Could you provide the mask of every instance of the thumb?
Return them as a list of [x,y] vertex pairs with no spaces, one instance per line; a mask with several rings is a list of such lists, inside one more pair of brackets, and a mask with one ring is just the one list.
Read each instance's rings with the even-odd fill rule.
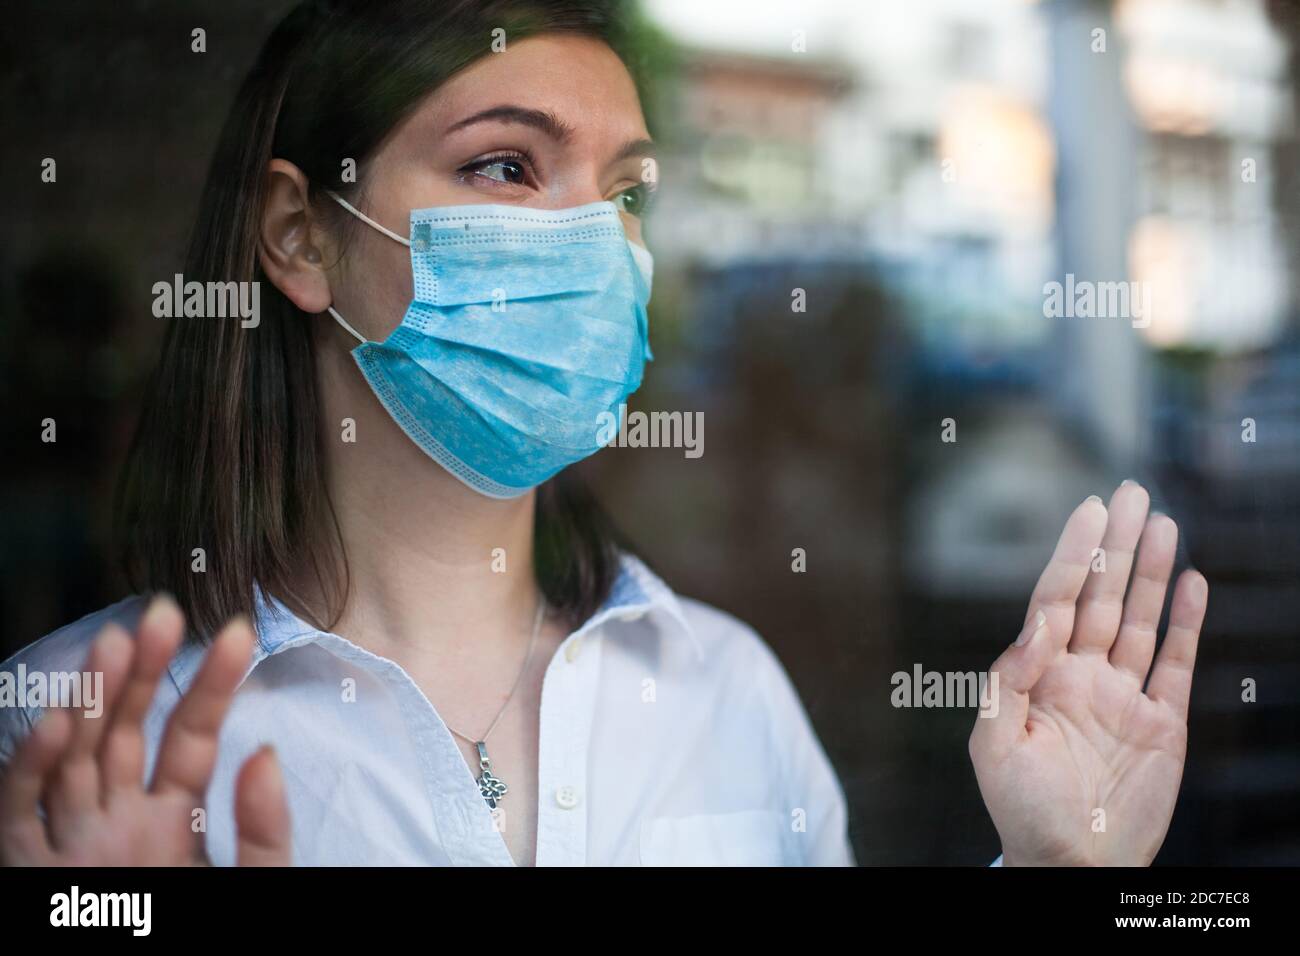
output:
[[1040,609],[1027,624],[1017,639],[994,663],[990,670],[990,682],[994,681],[998,711],[989,717],[982,711],[972,735],[972,743],[991,750],[996,754],[1004,753],[1017,743],[1025,732],[1029,703],[1029,692],[1045,671],[1057,650],[1050,638],[1050,633],[1045,614]]
[[290,819],[287,806],[281,770],[273,748],[266,744],[244,763],[238,776],[235,791],[235,813],[237,836],[237,864],[241,866],[287,866],[291,864]]

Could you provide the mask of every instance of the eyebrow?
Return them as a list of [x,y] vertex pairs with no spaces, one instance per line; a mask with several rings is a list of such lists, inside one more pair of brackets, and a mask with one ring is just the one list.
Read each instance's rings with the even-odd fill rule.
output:
[[[573,127],[551,111],[528,108],[511,105],[500,105],[483,110],[452,124],[445,132],[449,134],[479,123],[492,121],[525,125],[537,129],[558,142],[565,143],[570,141],[575,131]],[[639,138],[627,142],[618,151],[611,162],[616,162],[633,157],[653,157],[656,152],[655,144],[649,139]]]
[[652,140],[642,138],[628,141],[617,153],[611,162],[615,162],[634,157],[654,157],[658,151]]
[[448,128],[446,132],[451,133],[475,124],[492,121],[521,124],[538,129],[550,137],[560,142],[565,142],[570,139],[574,131],[572,127],[557,116],[553,112],[508,105],[502,105],[483,110],[457,122]]

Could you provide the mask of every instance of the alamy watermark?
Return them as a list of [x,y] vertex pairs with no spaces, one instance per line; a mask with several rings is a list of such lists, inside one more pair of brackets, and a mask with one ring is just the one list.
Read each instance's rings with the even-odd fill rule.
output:
[[601,446],[628,447],[683,448],[685,458],[700,458],[704,451],[704,435],[703,412],[659,411],[649,412],[637,411],[629,412],[626,403],[618,405],[618,415],[608,411],[598,414],[596,440]]
[[1043,315],[1048,318],[1113,318],[1129,320],[1134,328],[1147,328],[1151,322],[1151,283],[1132,281],[1117,281],[1097,282],[1089,280],[1077,280],[1073,273],[1065,275],[1065,282],[1051,281],[1043,286]]
[[72,885],[68,893],[55,893],[50,899],[51,909],[49,920],[52,927],[117,927],[130,928],[134,936],[148,936],[151,931],[151,892],[107,893],[81,892],[79,885]]
[[921,663],[915,663],[911,672],[897,671],[891,677],[891,684],[895,687],[890,696],[891,705],[896,708],[961,708],[978,707],[980,718],[995,718],[999,711],[998,672],[925,671]]
[[205,282],[185,281],[182,274],[176,273],[172,282],[160,281],[153,285],[153,315],[159,318],[240,318],[242,328],[256,328],[260,323],[260,283],[256,281],[211,281]]
[[103,672],[53,671],[28,671],[26,664],[20,662],[14,671],[0,671],[0,708],[39,708],[56,707],[82,710],[87,718],[99,718],[103,712]]

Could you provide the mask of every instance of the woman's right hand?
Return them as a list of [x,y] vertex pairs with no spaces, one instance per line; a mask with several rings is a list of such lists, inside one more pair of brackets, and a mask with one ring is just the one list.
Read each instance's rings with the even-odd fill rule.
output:
[[[239,618],[226,626],[212,644],[191,687],[174,708],[161,741],[152,781],[145,785],[146,742],[141,728],[160,678],[184,637],[184,617],[175,603],[164,596],[153,599],[133,639],[121,628],[110,624],[94,641],[84,670],[103,674],[103,708],[96,718],[79,709],[48,708],[18,749],[0,780],[0,865],[109,866],[206,865],[203,805],[216,758],[219,731],[231,701],[249,666],[255,638],[247,622]],[[239,865],[288,865],[290,861],[290,825],[281,772],[273,752],[265,746],[243,764],[234,790]]]

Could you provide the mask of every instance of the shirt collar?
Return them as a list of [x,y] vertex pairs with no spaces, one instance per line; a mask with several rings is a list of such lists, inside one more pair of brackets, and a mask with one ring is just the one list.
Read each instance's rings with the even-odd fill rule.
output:
[[[619,573],[605,602],[573,635],[584,634],[610,621],[633,621],[652,614],[666,632],[689,643],[698,661],[704,658],[703,646],[674,592],[638,558],[625,553],[621,556]],[[293,644],[307,643],[326,634],[301,620],[282,603],[256,587],[255,628],[258,638],[249,672],[267,657]],[[206,651],[206,646],[188,639],[169,665],[170,674],[183,694],[190,686]]]
[[639,559],[625,553],[621,559],[620,572],[606,600],[593,616],[575,633],[582,633],[595,627],[609,619],[636,620],[647,614],[653,614],[669,633],[690,643],[697,659],[703,660],[704,650],[698,635],[687,618],[679,600],[673,591]]

